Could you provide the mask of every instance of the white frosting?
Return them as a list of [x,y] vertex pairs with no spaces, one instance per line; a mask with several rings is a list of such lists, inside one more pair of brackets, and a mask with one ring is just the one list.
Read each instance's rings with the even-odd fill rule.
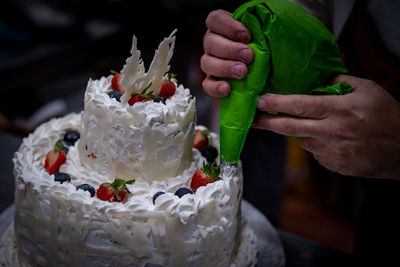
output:
[[[237,246],[242,188],[242,174],[240,165],[236,173],[229,176],[222,173],[222,179],[198,189],[195,194],[184,195],[181,199],[173,194],[177,188],[188,185],[195,170],[201,166],[204,159],[196,149],[192,149],[193,158],[188,167],[179,175],[167,177],[162,181],[149,181],[139,177],[133,185],[127,185],[132,194],[125,203],[112,203],[100,200],[81,190],[76,191],[76,186],[83,183],[90,183],[96,188],[103,182],[110,182],[113,178],[81,166],[78,155],[83,139],[79,140],[69,151],[67,161],[60,170],[71,174],[71,183],[54,182],[54,176],[47,173],[43,167],[45,155],[62,136],[66,129],[80,130],[80,114],[74,114],[58,119],[54,119],[38,127],[34,133],[25,138],[19,150],[14,157],[16,184],[16,199],[15,226],[17,245],[20,257],[29,262],[45,266],[131,266],[143,266],[147,264],[154,264],[162,266],[229,266]],[[217,148],[219,141],[217,135],[211,134],[211,141]],[[153,206],[152,197],[158,191],[167,192],[158,197]]]
[[[236,253],[233,257],[232,264],[231,262],[230,267],[244,267],[242,266],[254,267],[257,262],[257,238],[254,233],[250,226],[242,219],[242,225],[240,233],[240,243]],[[7,230],[4,233],[0,240],[0,266],[26,267],[33,267],[26,260],[18,256],[13,221]]]
[[82,117],[81,134],[81,141],[79,146],[80,162],[89,170],[96,171],[109,177],[116,178],[134,179],[140,177],[150,182],[154,180],[160,180],[180,174],[187,168],[192,160],[192,152],[195,121],[196,121],[195,100],[190,94],[189,90],[181,85],[177,87],[175,95],[166,100],[166,104],[151,101],[139,102],[132,106],[122,104],[109,97],[107,93],[110,89],[112,76],[98,80],[89,81],[85,96],[85,110]]

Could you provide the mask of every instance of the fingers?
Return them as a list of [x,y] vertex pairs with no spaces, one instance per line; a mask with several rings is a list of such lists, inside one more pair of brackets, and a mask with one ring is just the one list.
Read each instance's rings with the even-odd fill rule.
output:
[[215,10],[210,13],[207,18],[206,21],[207,28],[212,32],[222,35],[232,40],[245,43],[249,42],[251,39],[251,35],[249,31],[246,26],[232,18],[232,14],[226,11],[222,10]]
[[262,114],[257,114],[254,119],[252,127],[262,129],[269,130],[281,134],[288,136],[297,137],[317,137],[321,135],[318,125],[315,120],[304,119],[298,118],[273,115],[266,114]]
[[328,169],[329,170],[336,171],[343,174],[345,173],[340,172],[336,161],[332,161],[329,156],[318,154],[313,154],[314,159],[322,166]]
[[[342,82],[346,82],[352,86],[352,90],[353,92],[357,92],[361,89],[365,90],[366,89],[373,87],[381,87],[375,83],[377,82],[375,82],[371,80],[360,78],[348,75],[341,74],[339,75],[338,75],[333,79],[331,83],[334,84]],[[380,89],[384,90],[383,88]]]
[[243,79],[247,74],[248,70],[246,64],[250,63],[254,58],[254,52],[251,47],[245,44],[251,40],[251,34],[244,24],[232,18],[232,14],[223,10],[215,10],[210,13],[206,19],[206,23],[208,30],[203,39],[204,54],[201,58],[200,63],[202,71],[206,74],[206,78],[203,80],[202,85],[205,92],[214,97],[223,97],[229,94],[231,89],[229,83],[225,81],[219,81],[218,78]]
[[[338,149],[332,149],[332,145],[327,143],[328,141],[323,139],[313,138],[309,138],[300,138],[299,143],[301,147],[312,154],[316,161],[321,165],[330,170],[338,171],[342,172],[343,169],[342,164],[343,160],[338,160],[336,154]],[[351,165],[350,163],[346,165]]]
[[332,159],[331,155],[325,154],[313,154],[315,160],[319,162],[319,164],[328,169],[328,170],[332,170],[337,172],[343,175],[350,176],[357,176],[357,174],[361,174],[363,175],[359,177],[371,177],[367,175],[368,172],[359,171],[360,167],[355,165],[356,164],[351,163],[350,165],[348,161],[341,161],[336,159]]
[[349,84],[353,87],[359,83],[360,82],[364,80],[364,79],[359,78],[352,76],[343,74],[339,74],[341,75],[338,75],[333,79],[331,83],[334,84],[342,82],[345,82]]
[[254,57],[254,53],[252,49],[248,46],[244,44],[239,42],[235,42],[220,35],[209,31],[205,35],[203,41],[204,50],[206,54],[214,56],[220,58],[233,60],[242,62],[247,64],[251,62]]
[[371,173],[369,172],[368,167],[362,166],[357,166],[356,160],[347,154],[349,154],[348,146],[344,146],[337,142],[333,142],[329,139],[313,138],[300,138],[299,143],[302,148],[313,154],[313,156],[321,165],[330,170],[333,170],[344,175],[356,175],[361,173],[364,174],[360,177],[370,177]]
[[211,96],[216,97],[224,97],[230,94],[230,86],[228,82],[220,80],[217,80],[212,77],[208,75],[202,82],[202,86],[205,92]]
[[299,95],[276,95],[268,94],[266,95],[260,96],[257,107],[259,110],[273,112],[279,112],[293,115],[298,117],[318,119],[322,119],[328,116],[330,110],[334,100],[334,96],[321,96]]
[[320,140],[321,139],[304,137],[299,139],[299,143],[302,148],[307,151],[314,154],[320,154],[325,148],[325,143],[320,141]]
[[201,58],[201,67],[202,71],[209,75],[217,77],[225,78],[242,79],[247,75],[247,67],[244,63],[230,60],[225,60],[205,54]]

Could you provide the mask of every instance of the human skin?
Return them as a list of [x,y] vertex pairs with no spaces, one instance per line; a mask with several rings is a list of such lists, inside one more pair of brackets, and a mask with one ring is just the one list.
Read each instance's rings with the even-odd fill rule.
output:
[[[299,137],[300,145],[306,150],[312,153],[314,157],[322,166],[345,175],[373,178],[395,179],[400,180],[400,103],[379,85],[372,81],[347,75],[338,75],[331,83],[345,82],[349,83],[353,89],[352,93],[341,96],[279,95],[268,94],[260,96],[257,107],[259,111],[253,121],[253,127],[268,130],[288,136]],[[210,13],[206,21],[208,30],[203,39],[204,53],[201,59],[201,68],[207,74],[202,84],[205,92],[214,97],[223,97],[229,94],[231,89],[228,82],[217,79],[221,77],[225,78],[242,79],[247,75],[247,64],[253,60],[254,54],[250,47],[245,44],[252,39],[250,33],[244,25],[232,18],[230,13],[222,10],[217,10]],[[290,116],[271,115],[265,112],[279,112],[294,115]]]

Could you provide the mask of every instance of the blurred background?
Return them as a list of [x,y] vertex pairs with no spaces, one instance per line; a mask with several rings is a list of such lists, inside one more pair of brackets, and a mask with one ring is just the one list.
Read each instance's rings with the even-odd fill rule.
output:
[[[202,73],[199,67],[200,58],[203,52],[202,39],[206,30],[205,20],[209,12],[218,8],[232,11],[245,1],[219,0],[149,0],[145,1],[111,0],[3,0],[0,12],[0,123],[1,168],[0,209],[4,209],[13,202],[12,155],[18,148],[22,138],[31,132],[41,123],[51,118],[83,110],[83,96],[89,78],[96,79],[110,74],[110,70],[120,70],[129,54],[133,33],[138,37],[138,47],[147,68],[160,41],[171,33],[174,28],[178,29],[174,56],[171,63],[171,71],[178,74],[177,80],[190,89],[197,99],[198,122],[218,132],[218,102],[205,94],[201,89]],[[356,232],[363,195],[357,179],[345,179],[319,166],[308,153],[301,149],[295,140],[258,130],[252,130],[250,134],[242,156],[245,181],[244,197],[262,211],[277,228],[318,242],[331,248],[350,253],[354,250]]]

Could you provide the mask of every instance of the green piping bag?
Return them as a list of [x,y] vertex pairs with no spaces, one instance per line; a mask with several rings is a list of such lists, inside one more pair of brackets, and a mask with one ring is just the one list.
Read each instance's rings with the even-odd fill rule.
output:
[[321,22],[296,3],[283,0],[256,0],[245,3],[234,12],[233,18],[241,22],[248,27],[252,35],[252,40],[248,45],[253,49],[255,54],[254,61],[248,65],[248,75],[242,80],[228,80],[232,89],[230,95],[220,99],[220,138],[221,161],[233,164],[239,163],[240,154],[244,145],[248,131],[255,115],[257,103],[259,96],[266,93],[281,94],[319,94],[330,95],[345,94],[351,92],[351,86],[345,83],[326,86],[338,74],[348,72],[341,60],[340,53],[335,37]]

